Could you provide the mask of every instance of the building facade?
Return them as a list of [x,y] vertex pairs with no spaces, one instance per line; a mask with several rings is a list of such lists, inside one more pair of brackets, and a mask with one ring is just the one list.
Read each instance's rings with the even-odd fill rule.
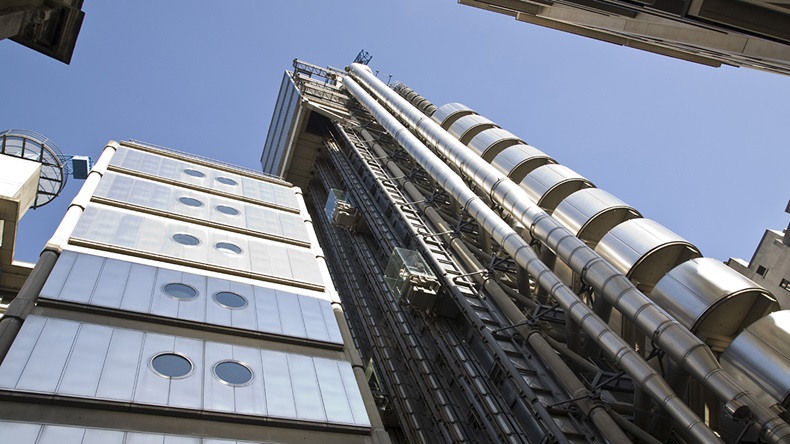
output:
[[460,103],[437,106],[404,85],[385,86],[365,65],[353,64],[344,71],[294,60],[293,70],[285,73],[261,158],[263,171],[281,176],[302,188],[333,279],[343,302],[387,431],[396,442],[736,442],[743,440],[786,443],[790,438],[786,409],[790,384],[789,318],[769,291],[716,260],[703,257],[692,244],[544,153]]
[[458,0],[462,4],[514,17],[518,21],[528,23],[620,45],[716,67],[723,65],[753,68],[790,75],[790,11],[785,2],[774,2],[759,0],[688,0],[684,1],[666,0],[570,0],[559,2],[547,0]]
[[[787,229],[782,232],[770,229],[766,230],[753,255],[748,263],[740,259],[731,258],[727,261],[727,265],[768,289],[773,293],[783,309],[790,309],[790,233],[790,224]],[[790,214],[790,202],[784,212]]]
[[383,430],[336,293],[327,272],[300,190],[279,178],[138,142],[109,142],[28,279],[0,321],[0,442],[27,443],[149,443],[303,442],[366,443],[390,442]]

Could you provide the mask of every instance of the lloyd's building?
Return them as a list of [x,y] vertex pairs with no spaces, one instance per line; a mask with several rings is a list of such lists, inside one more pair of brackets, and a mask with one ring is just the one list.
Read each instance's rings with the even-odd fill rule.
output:
[[[109,142],[38,262],[0,321],[0,443],[348,443],[790,443],[790,300],[783,286],[774,294],[715,259],[707,258],[691,243],[462,103],[435,105],[404,85],[384,85],[366,66],[354,63],[345,71],[297,61],[284,76],[261,158],[263,174],[139,142]],[[781,255],[789,254],[788,232],[775,246]],[[789,274],[779,260],[770,272]]]
[[3,360],[0,366],[0,443],[197,443],[288,442],[371,443],[387,442],[360,361],[316,239],[300,190],[276,177],[136,142],[109,142],[24,285],[0,321]]

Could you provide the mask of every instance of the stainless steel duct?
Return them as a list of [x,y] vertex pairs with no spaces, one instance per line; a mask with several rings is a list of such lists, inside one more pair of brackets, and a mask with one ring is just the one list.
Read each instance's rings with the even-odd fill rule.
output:
[[[694,441],[700,443],[721,442],[717,436],[672,390],[654,369],[586,305],[544,264],[539,260],[528,243],[477,196],[451,168],[440,159],[369,94],[350,77],[346,75],[343,79],[344,87],[362,104],[389,133],[449,195],[462,204],[462,208],[471,215],[486,232],[521,266],[538,279],[541,286],[549,290],[550,294],[583,329],[613,357],[639,387],[647,393],[664,409],[668,412]],[[352,73],[362,71],[373,76],[363,68],[354,66]]]
[[[531,201],[523,190],[449,134],[444,129],[381,82],[364,65],[352,64],[349,68],[350,74],[367,88],[393,113],[477,185],[489,192],[489,196],[528,228],[532,235],[551,249],[603,297],[663,349],[668,356],[702,383],[723,402],[725,411],[729,416],[737,418],[747,416],[750,409],[761,429],[762,438],[769,442],[790,442],[790,426],[739,386],[733,377],[723,370],[708,347],[684,327],[646,297],[621,273]],[[648,365],[649,373],[639,374],[645,362],[630,348],[536,258],[531,249],[508,225],[494,223],[502,220],[490,209],[464,191],[459,197],[464,207],[499,244],[545,288],[551,288],[551,294],[566,311],[607,353],[614,354],[619,364],[637,380],[647,385],[643,388],[674,416],[678,413],[667,407],[667,401],[682,405],[682,412],[690,412],[687,406],[678,400],[663,380]],[[388,129],[397,140],[424,146],[390,114],[355,83],[349,82],[349,88],[357,99],[364,98],[367,109],[382,108],[373,114],[394,126]],[[447,192],[464,183],[429,152],[433,157],[425,166],[431,176],[440,170],[438,182]],[[689,424],[695,431],[700,428],[682,414],[683,424]],[[664,399],[655,391],[660,384],[662,393],[672,393],[671,398]],[[710,430],[705,426],[703,436],[709,436]],[[419,157],[429,157],[419,150]]]

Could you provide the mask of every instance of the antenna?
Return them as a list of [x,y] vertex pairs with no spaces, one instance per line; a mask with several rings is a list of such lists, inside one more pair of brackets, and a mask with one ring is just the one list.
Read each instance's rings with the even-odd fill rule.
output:
[[356,63],[360,63],[366,65],[368,65],[372,57],[368,52],[363,49],[358,53],[358,54],[354,60],[353,62]]

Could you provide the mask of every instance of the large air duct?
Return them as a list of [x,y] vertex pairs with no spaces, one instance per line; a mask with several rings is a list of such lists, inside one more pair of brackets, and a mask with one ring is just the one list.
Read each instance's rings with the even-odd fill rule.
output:
[[[721,441],[684,402],[670,389],[668,385],[652,367],[618,335],[586,305],[544,264],[539,260],[528,243],[505,222],[478,196],[468,188],[462,178],[457,175],[413,134],[349,76],[343,78],[344,87],[361,103],[390,134],[451,197],[460,202],[462,206],[495,241],[521,266],[538,279],[541,286],[549,290],[550,294],[583,329],[610,354],[640,388],[650,395],[664,409],[668,412],[694,441],[700,443],[715,443]],[[356,68],[351,71],[356,72],[366,68]]]
[[[482,159],[444,129],[381,82],[365,66],[354,64],[349,69],[351,75],[369,90],[394,114],[478,186],[489,191],[489,196],[529,229],[530,233],[553,251],[604,298],[664,350],[668,356],[702,383],[722,401],[726,413],[733,418],[743,417],[751,411],[761,428],[762,438],[769,442],[790,442],[790,426],[770,411],[736,383],[733,377],[723,370],[708,347],[644,295],[621,273],[530,200],[526,192]],[[499,244],[545,288],[550,288],[552,295],[573,319],[608,353],[613,354],[621,366],[643,383],[650,382],[655,372],[641,375],[636,371],[644,362],[585,305],[534,256],[529,245],[506,225],[502,226],[494,221],[501,221],[491,209],[462,191],[458,196],[464,207]],[[434,156],[430,162],[426,153],[418,149],[416,156],[422,157],[430,174],[440,171],[437,181],[446,191],[464,183]],[[392,125],[388,130],[399,142],[423,145],[383,108],[373,114]],[[354,83],[349,82],[349,90],[371,110],[381,107]],[[672,414],[677,415],[651,386],[644,389]],[[456,133],[464,129],[459,123],[469,115],[458,119],[454,124]],[[471,139],[469,132],[465,130],[460,136]],[[687,413],[689,407],[677,401]],[[705,427],[705,437],[711,431]],[[662,379],[660,385],[667,386]],[[688,417],[682,423],[688,424]]]

